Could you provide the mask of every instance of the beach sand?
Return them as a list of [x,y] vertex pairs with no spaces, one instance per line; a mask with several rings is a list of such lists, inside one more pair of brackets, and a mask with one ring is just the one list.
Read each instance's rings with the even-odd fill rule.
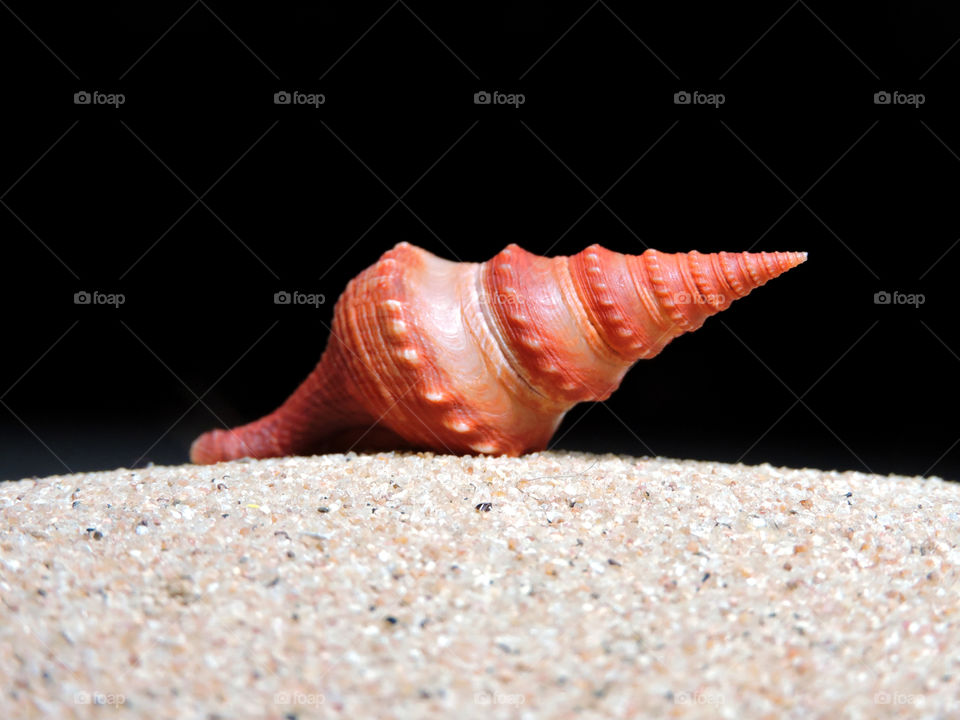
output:
[[399,454],[339,455],[84,473],[0,484],[0,717],[277,718],[590,718],[635,717],[811,718],[960,717],[960,486],[940,480],[549,451],[516,459]]

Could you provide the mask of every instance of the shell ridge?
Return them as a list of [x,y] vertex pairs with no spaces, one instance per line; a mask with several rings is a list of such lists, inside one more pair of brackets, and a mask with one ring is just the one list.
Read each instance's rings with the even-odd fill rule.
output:
[[660,259],[661,253],[651,249],[646,251],[641,255],[647,267],[648,273],[661,313],[664,313],[681,332],[686,331],[688,324],[687,319],[677,306],[672,289],[667,279]]
[[[485,328],[491,333],[495,341],[496,346],[514,377],[518,379],[529,392],[538,398],[547,399],[529,380],[521,370],[520,363],[513,352],[500,325],[500,321],[492,305],[494,299],[489,295],[488,287],[494,280],[490,277],[492,260],[481,264],[477,276],[476,291],[480,310],[484,319]],[[510,245],[507,249],[517,246]]]
[[[597,258],[597,263],[589,268],[599,267],[601,278],[603,273],[603,265],[596,253],[598,246],[591,246],[579,254],[565,258],[564,269],[570,283],[573,287],[573,291],[594,334],[609,357],[628,364],[633,364],[634,360],[612,344],[607,338],[606,318],[595,308],[595,304],[603,305],[605,300],[611,301],[615,313],[625,320],[626,314],[620,305],[613,298],[613,292],[605,292],[603,299],[589,280],[583,273],[577,271],[575,264],[580,256],[588,257],[584,254],[590,253]],[[588,288],[597,294],[596,304],[588,294]]]

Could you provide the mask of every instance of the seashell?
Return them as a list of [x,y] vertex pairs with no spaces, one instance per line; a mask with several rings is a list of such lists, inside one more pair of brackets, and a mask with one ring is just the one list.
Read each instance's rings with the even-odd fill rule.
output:
[[605,400],[619,385],[627,370],[638,360],[655,356],[676,336],[698,329],[705,320],[764,283],[806,260],[806,253],[662,253],[650,249],[639,255],[624,255],[593,245],[573,256],[548,258],[535,255],[512,244],[486,263],[455,263],[406,243],[400,243],[350,282],[335,306],[332,333],[317,367],[275,412],[237,429],[205,432],[191,446],[191,461],[206,464],[246,456],[257,458],[361,449],[426,449],[449,453],[518,455],[544,449],[567,411],[578,402]]

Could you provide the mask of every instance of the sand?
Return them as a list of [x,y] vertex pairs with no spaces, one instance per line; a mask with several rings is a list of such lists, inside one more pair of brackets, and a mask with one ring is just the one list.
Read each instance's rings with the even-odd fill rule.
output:
[[940,480],[571,453],[544,453],[520,458],[463,458],[422,454],[337,455],[77,474],[0,485],[0,678],[0,717],[277,718],[584,718],[639,717],[807,718],[960,717],[960,548],[960,486]]

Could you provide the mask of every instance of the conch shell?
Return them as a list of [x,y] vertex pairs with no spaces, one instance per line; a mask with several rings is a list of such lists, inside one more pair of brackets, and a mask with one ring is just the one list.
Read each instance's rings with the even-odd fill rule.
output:
[[449,453],[518,455],[544,449],[567,411],[578,402],[606,400],[635,361],[657,355],[675,336],[698,329],[705,320],[762,284],[805,261],[807,253],[663,253],[650,249],[639,255],[624,255],[593,245],[573,256],[548,258],[535,255],[512,244],[486,263],[451,263],[409,243],[400,243],[350,282],[335,306],[332,333],[318,366],[278,410],[238,429],[207,431],[192,444],[191,461],[209,463],[247,456],[256,458],[360,449],[426,449]]

